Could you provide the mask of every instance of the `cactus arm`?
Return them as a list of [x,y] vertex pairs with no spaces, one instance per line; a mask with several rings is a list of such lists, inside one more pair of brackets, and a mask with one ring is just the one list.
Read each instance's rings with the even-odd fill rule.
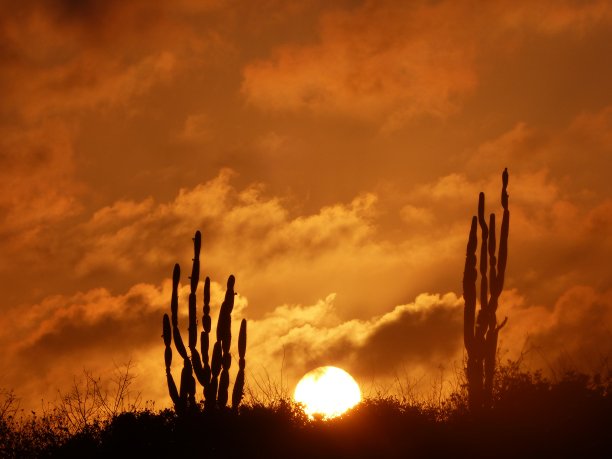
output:
[[178,328],[178,286],[180,278],[180,268],[179,264],[175,264],[173,271],[172,291],[171,298],[171,313],[172,333],[176,348],[183,359],[187,358],[187,353],[180,334],[180,330]]
[[172,326],[174,327],[178,325],[178,285],[180,278],[180,267],[178,263],[174,267],[173,272],[172,285],[171,304],[171,308]]
[[194,255],[192,267],[192,273],[190,279],[191,283],[190,285],[192,293],[195,293],[197,289],[197,285],[199,281],[200,265],[199,257],[201,248],[201,235],[200,231],[196,231],[193,239],[194,245]]
[[464,344],[468,354],[472,352],[474,339],[475,312],[476,306],[476,279],[477,275],[476,268],[476,259],[477,235],[476,231],[477,225],[477,219],[473,216],[467,245],[465,265],[463,277],[464,316]]
[[195,382],[195,378],[193,377],[192,366],[189,360],[185,360],[185,367],[187,367],[186,376],[186,386],[187,398],[190,407],[194,408],[196,407],[195,392],[196,386]]
[[189,311],[189,341],[188,341],[190,350],[193,351],[193,350],[197,344],[197,328],[196,305],[196,293],[199,280],[200,262],[199,258],[201,245],[201,232],[197,230],[193,239],[194,245],[194,255],[190,280]]
[[234,288],[235,284],[235,275],[229,275],[227,283],[227,287],[224,302],[227,306],[229,315],[233,311],[234,301],[235,292]]
[[166,370],[169,371],[171,364],[172,360],[171,339],[171,334],[170,321],[168,315],[164,313],[163,320],[163,337],[165,348],[165,359],[164,357],[165,362]]
[[246,319],[242,319],[239,334],[238,343],[239,357],[242,361],[245,357],[247,342],[247,324]]
[[210,394],[209,387],[211,380],[211,370],[209,362],[209,337],[211,329],[210,304],[210,279],[207,275],[204,282],[204,298],[202,324],[203,329],[200,335],[201,351],[201,356],[203,364],[201,372],[196,371],[196,375],[200,383],[203,387],[204,396],[206,400]]
[[163,330],[163,338],[165,346],[168,347],[171,345],[171,335],[170,320],[167,314],[164,314],[163,319],[163,324],[162,328]]
[[502,175],[502,180],[503,184],[502,186],[501,201],[503,209],[503,214],[500,232],[500,241],[498,257],[498,275],[496,288],[496,292],[499,297],[503,288],[505,277],[505,273],[507,261],[509,228],[509,222],[510,216],[508,206],[509,197],[507,192],[508,178],[508,172],[506,167]]
[[211,365],[212,377],[218,377],[221,370],[221,365],[222,357],[221,346],[219,342],[216,342],[213,347],[212,360]]
[[234,290],[235,282],[235,277],[230,275],[227,282],[227,287],[224,301],[221,308],[217,326],[217,339],[221,344],[222,354],[222,370],[220,375],[217,402],[219,407],[225,407],[228,400],[229,378],[229,371],[231,364],[231,356],[230,352],[231,342],[231,313],[233,309],[235,292]]
[[235,292],[234,293],[235,277],[230,275],[227,282],[227,287],[224,301],[223,301],[219,315],[216,332],[217,336],[217,341],[221,341],[222,348],[224,353],[228,353],[231,345],[231,313],[233,309]]
[[172,351],[170,346],[166,346],[164,354],[165,365],[168,372],[169,371],[171,366],[172,360]]
[[[508,178],[508,173],[506,168],[502,175],[502,180],[503,184],[502,189],[501,200],[503,208],[502,224],[500,230],[500,237],[497,264],[497,272],[495,281],[491,288],[491,296],[494,297],[495,306],[494,313],[497,306],[499,296],[500,296],[503,289],[505,277],[505,273],[507,262],[509,228],[509,220],[510,216],[508,206],[508,199],[509,197],[507,192]],[[495,261],[494,258],[491,261],[492,265]],[[491,325],[495,327],[496,323]]]
[[192,367],[191,363],[189,359],[184,359],[184,365],[181,374],[181,378],[179,394],[180,402],[183,407],[188,406],[192,407],[192,408],[196,406],[195,397],[195,380],[193,376]]
[[209,336],[211,329],[210,304],[210,281],[209,277],[206,277],[204,287],[204,301],[202,321],[203,330],[201,333],[201,349],[203,362],[208,365],[209,359],[208,355],[209,347]]
[[247,339],[247,323],[244,318],[241,322],[238,341],[239,359],[239,370],[234,385],[232,393],[232,408],[236,409],[242,400],[244,393],[245,371],[245,367],[246,363],[245,358]]
[[232,409],[237,409],[244,395],[244,391],[245,375],[244,369],[239,369],[234,386],[232,393]]
[[202,323],[204,332],[209,334],[211,330],[210,303],[210,281],[209,277],[206,277],[204,285],[204,301]]
[[478,219],[481,230],[481,244],[480,263],[481,285],[480,295],[481,309],[486,310],[488,305],[488,291],[487,268],[487,244],[489,232],[484,216],[485,202],[485,196],[483,192],[479,193],[478,214]]
[[182,401],[185,401],[187,397],[186,398],[187,390],[187,363],[188,359],[184,359],[184,363],[183,368],[181,372],[180,384],[179,389],[179,396]]
[[192,292],[189,296],[189,316],[188,339],[188,344],[190,351],[194,350],[197,343],[197,330],[196,307],[196,295]]
[[220,375],[219,381],[218,398],[217,403],[219,408],[223,408],[226,407],[228,399],[229,377],[229,369],[224,367],[223,368]]
[[206,378],[204,367],[203,368],[201,358],[196,348],[191,349],[191,356],[192,364],[194,372],[199,383],[204,387],[208,382]]
[[176,408],[180,406],[180,399],[178,390],[173,378],[172,375],[168,369],[166,372],[167,382],[171,399]]
[[206,401],[206,405],[210,407],[216,407],[216,401],[218,385],[218,379],[221,368],[222,353],[221,349],[221,345],[218,341],[214,344],[213,349],[211,363],[211,381],[208,387],[208,391],[205,395]]
[[202,374],[203,379],[201,383],[205,388],[208,383],[209,385],[211,376],[211,372],[208,353],[209,349],[209,334],[203,331],[201,334],[201,349],[202,355],[201,355],[203,362],[203,376]]
[[175,346],[177,350],[183,359],[188,359],[188,355],[180,334],[180,331],[177,326],[173,326],[173,337],[175,344]]
[[507,262],[507,249],[509,230],[509,220],[510,216],[508,210],[504,210],[500,234],[500,243],[498,255],[498,273],[496,291],[497,296],[500,295],[504,285],[505,277],[505,273]]
[[166,377],[170,396],[173,403],[176,407],[180,403],[179,394],[170,370],[172,361],[171,338],[171,331],[170,320],[167,314],[164,313],[162,325],[163,334],[162,335],[165,347],[164,356],[166,371]]
[[481,244],[479,268],[481,277],[480,288],[480,309],[478,312],[475,327],[475,342],[473,356],[478,355],[478,359],[482,357],[482,347],[487,327],[487,312],[489,307],[488,292],[487,263],[487,252],[490,230],[486,223],[484,216],[485,202],[485,196],[483,192],[479,193],[478,211],[478,219],[481,230]]
[[203,377],[204,381],[203,385],[206,393],[206,386],[210,383],[211,373],[209,362],[209,339],[211,328],[210,305],[210,279],[207,275],[205,279],[204,288],[204,301],[202,322],[203,330],[201,333],[201,355],[203,362],[204,372]]
[[498,296],[497,291],[497,270],[496,247],[496,224],[495,214],[491,212],[489,223],[489,242],[488,246],[489,262],[489,278],[491,297],[489,301],[495,301]]

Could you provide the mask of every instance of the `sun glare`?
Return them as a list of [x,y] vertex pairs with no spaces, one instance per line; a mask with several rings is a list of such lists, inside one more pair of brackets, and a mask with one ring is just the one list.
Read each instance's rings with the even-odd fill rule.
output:
[[304,411],[312,418],[316,415],[320,415],[327,419],[335,417],[340,415],[361,401],[361,393],[358,385],[351,375],[342,369],[331,366],[324,366],[315,369],[305,374],[296,386],[294,394],[294,400],[304,404]]

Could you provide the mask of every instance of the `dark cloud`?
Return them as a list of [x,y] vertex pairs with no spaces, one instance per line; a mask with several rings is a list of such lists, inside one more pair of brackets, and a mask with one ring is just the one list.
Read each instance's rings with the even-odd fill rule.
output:
[[608,290],[600,292],[590,287],[577,286],[569,289],[558,299],[552,312],[550,323],[530,335],[529,342],[535,351],[544,361],[543,365],[547,370],[562,371],[569,369],[576,369],[587,372],[599,372],[608,370],[608,359],[612,352],[612,332],[609,325],[612,320],[612,293]]
[[456,305],[440,302],[429,305],[427,309],[415,310],[405,309],[395,321],[380,325],[376,330],[355,353],[355,365],[359,374],[364,375],[375,373],[381,375],[387,375],[391,374],[403,365],[409,366],[418,364],[433,367],[450,361],[455,357],[462,342],[462,308]]

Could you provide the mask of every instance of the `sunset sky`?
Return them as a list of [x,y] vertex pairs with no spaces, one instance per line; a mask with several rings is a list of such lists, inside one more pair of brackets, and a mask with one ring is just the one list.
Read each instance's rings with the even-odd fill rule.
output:
[[[235,337],[241,317],[248,319],[247,385],[265,376],[292,389],[300,376],[319,365],[336,365],[350,372],[367,392],[402,379],[429,382],[443,370],[450,380],[463,358],[461,281],[467,235],[480,190],[487,194],[487,211],[500,213],[501,171],[508,166],[511,216],[508,267],[498,317],[508,316],[508,324],[500,334],[500,347],[509,358],[528,348],[527,363],[549,371],[571,366],[595,372],[612,352],[612,1],[279,1],[178,0],[170,2],[92,0],[1,1],[0,21],[0,388],[14,389],[27,409],[53,400],[85,369],[106,378],[115,365],[133,360],[143,398],[169,407],[163,360],[162,315],[169,310],[172,266],[182,264],[181,327],[186,337],[187,293],[194,231],[202,230],[202,274],[212,277],[214,322],[229,273],[236,275],[237,304],[233,313]],[[172,368],[177,381],[181,372],[177,358]]]

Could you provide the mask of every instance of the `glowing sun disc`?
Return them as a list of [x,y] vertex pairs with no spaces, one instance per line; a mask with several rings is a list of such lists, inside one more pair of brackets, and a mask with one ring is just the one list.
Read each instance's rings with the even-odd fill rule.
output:
[[294,401],[304,404],[304,411],[312,418],[315,414],[330,418],[340,415],[357,404],[361,401],[361,393],[358,385],[351,375],[342,369],[331,366],[323,366],[315,369],[305,374],[296,386],[294,394]]

